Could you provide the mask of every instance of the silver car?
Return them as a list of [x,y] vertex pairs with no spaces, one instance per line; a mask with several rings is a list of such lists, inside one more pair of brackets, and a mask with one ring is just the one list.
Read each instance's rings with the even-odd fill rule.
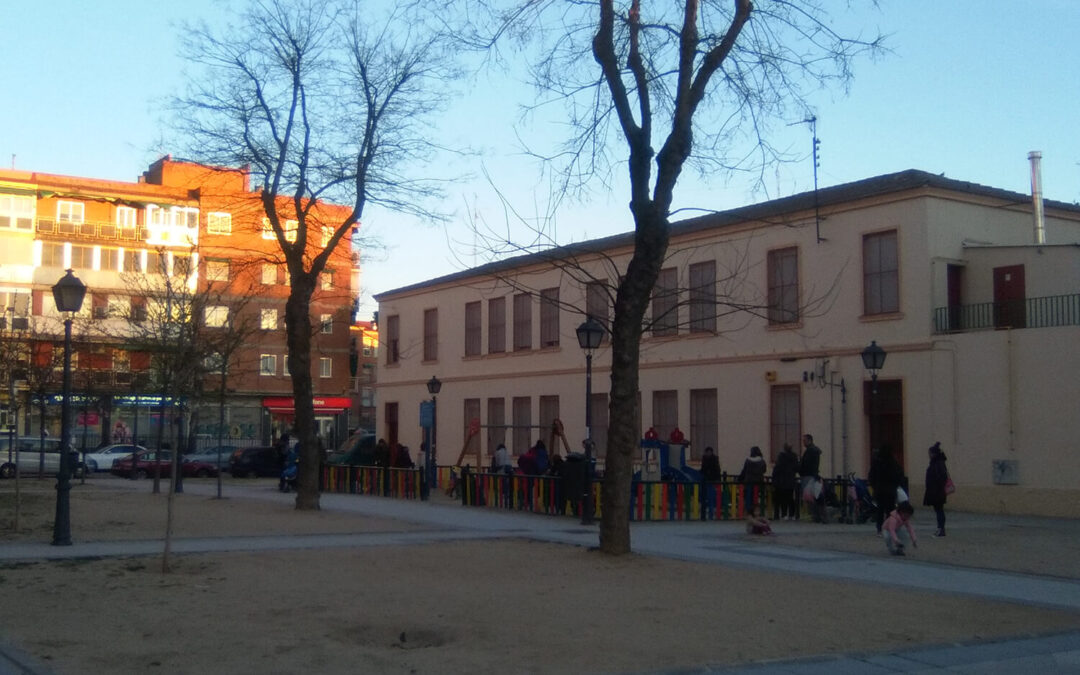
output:
[[[6,479],[14,477],[17,465],[20,473],[26,475],[37,474],[43,463],[45,475],[56,475],[60,467],[60,441],[54,438],[45,438],[44,443],[40,437],[17,437],[13,448],[10,435],[2,435],[0,439],[0,478]],[[75,477],[82,477],[84,466],[77,453],[72,450],[72,472]]]

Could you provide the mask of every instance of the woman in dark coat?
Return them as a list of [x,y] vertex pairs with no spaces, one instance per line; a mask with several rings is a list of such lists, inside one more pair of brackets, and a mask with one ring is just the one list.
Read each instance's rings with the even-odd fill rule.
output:
[[925,490],[923,504],[934,508],[937,521],[937,529],[935,536],[945,536],[945,515],[943,507],[946,502],[946,483],[949,477],[946,465],[946,456],[940,447],[940,443],[935,443],[929,450],[929,464],[926,471],[925,484]]
[[790,444],[785,443],[782,451],[778,454],[773,468],[772,479],[775,500],[777,507],[777,517],[793,521],[795,517],[795,490],[797,483],[796,476],[799,464],[799,458],[794,452]]

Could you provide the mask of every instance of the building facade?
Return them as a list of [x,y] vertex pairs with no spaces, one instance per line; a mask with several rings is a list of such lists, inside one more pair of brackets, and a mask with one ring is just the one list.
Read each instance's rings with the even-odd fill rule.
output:
[[[1042,235],[1035,235],[1032,197],[910,170],[676,223],[646,319],[641,346],[638,426],[666,438],[677,426],[691,442],[686,462],[694,465],[707,445],[717,449],[723,469],[736,473],[751,446],[761,446],[770,462],[786,442],[801,451],[800,436],[809,432],[823,451],[822,474],[867,474],[872,439],[898,456],[919,499],[929,446],[940,440],[959,491],[949,500],[968,508],[1080,515],[1080,495],[1066,466],[1080,436],[1080,385],[1066,374],[1080,366],[1080,206],[1046,201]],[[609,324],[616,280],[632,254],[632,235],[620,235],[498,262],[378,295],[381,322],[377,434],[413,447],[420,445],[419,405],[430,397],[424,383],[435,374],[443,384],[437,403],[438,462],[485,464],[500,441],[520,455],[561,418],[573,451],[585,436],[585,358],[574,332],[587,316]],[[606,340],[593,356],[592,434],[602,464],[606,443],[610,348]],[[860,355],[873,340],[888,354],[875,384]]]
[[[198,391],[185,392],[173,402],[194,411],[188,432],[210,443],[222,437],[261,443],[290,425],[293,407],[284,322],[289,276],[279,247],[263,211],[259,193],[250,189],[247,171],[175,161],[167,155],[153,164],[135,183],[0,169],[0,299],[6,314],[0,336],[10,345],[23,344],[21,361],[7,373],[5,411],[20,406],[20,433],[35,435],[43,428],[56,435],[59,428],[58,344],[64,332],[49,289],[70,268],[89,289],[74,327],[73,381],[76,445],[92,447],[122,435],[152,442],[162,421],[160,387],[151,366],[153,355],[135,339],[157,312],[174,317],[183,297],[198,314],[176,319],[197,322],[210,334],[250,328],[222,365],[209,366]],[[329,262],[312,299],[312,372],[321,434],[328,440],[342,436],[350,426],[350,330],[358,280],[357,258],[345,240]],[[330,227],[343,221],[348,208],[319,204],[308,221],[310,246],[325,245]],[[157,307],[164,286],[171,288],[168,308]],[[296,221],[288,220],[285,233],[295,235]],[[177,418],[169,411],[164,420],[171,425]],[[218,405],[225,398],[223,423]]]

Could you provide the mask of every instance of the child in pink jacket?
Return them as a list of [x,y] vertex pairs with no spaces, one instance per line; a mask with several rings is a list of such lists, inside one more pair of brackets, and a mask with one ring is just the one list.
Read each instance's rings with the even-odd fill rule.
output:
[[904,556],[904,546],[899,535],[902,527],[906,529],[911,542],[912,547],[917,548],[917,540],[911,522],[911,518],[913,514],[913,508],[910,502],[902,502],[889,515],[883,523],[882,529],[887,549],[893,555]]

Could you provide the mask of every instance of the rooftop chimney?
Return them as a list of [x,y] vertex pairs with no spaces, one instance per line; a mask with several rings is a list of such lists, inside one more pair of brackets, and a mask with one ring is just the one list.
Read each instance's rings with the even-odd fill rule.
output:
[[1041,170],[1040,166],[1041,156],[1041,151],[1032,151],[1027,155],[1031,165],[1031,188],[1033,207],[1034,240],[1036,245],[1045,244],[1045,227],[1043,211],[1043,201],[1041,185]]

